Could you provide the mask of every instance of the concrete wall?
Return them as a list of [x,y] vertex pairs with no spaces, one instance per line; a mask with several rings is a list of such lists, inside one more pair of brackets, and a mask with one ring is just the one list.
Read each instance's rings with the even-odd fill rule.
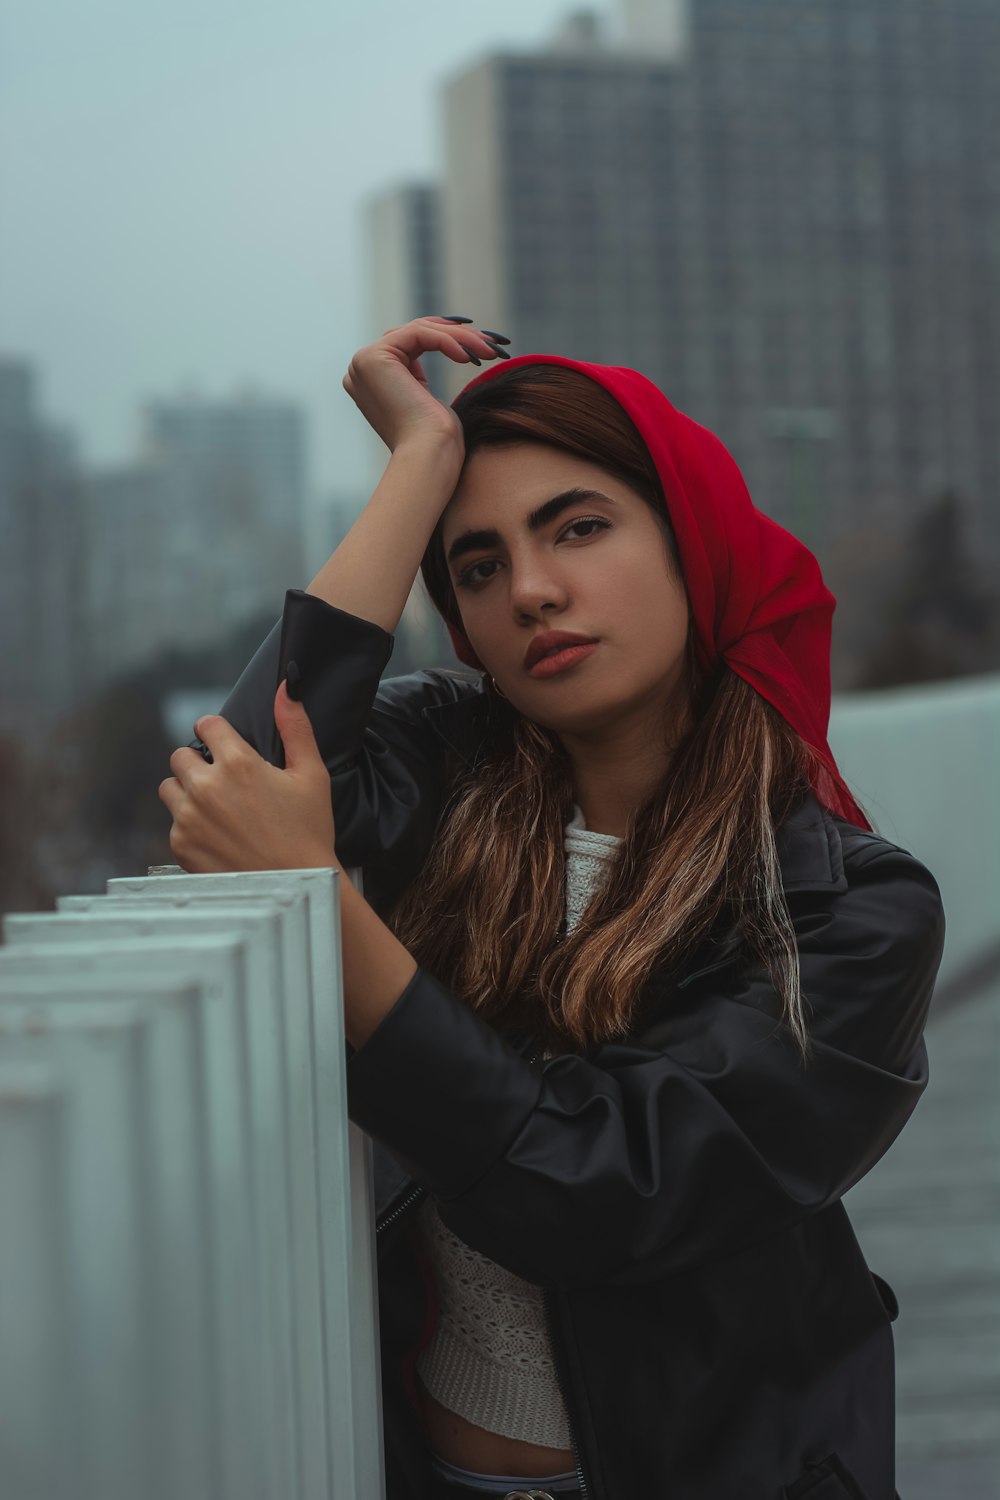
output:
[[930,868],[941,888],[947,919],[947,936],[941,978],[951,977],[1000,945],[1000,674],[864,694],[835,695],[831,717],[830,743],[845,778],[882,835],[910,851]]

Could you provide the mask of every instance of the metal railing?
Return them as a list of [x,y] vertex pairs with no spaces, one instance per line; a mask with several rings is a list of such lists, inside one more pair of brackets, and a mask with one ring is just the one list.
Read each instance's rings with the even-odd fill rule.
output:
[[206,875],[168,874],[108,881],[107,895],[63,897],[55,913],[7,915],[0,965],[0,1493],[4,1500],[378,1500],[383,1495],[370,1142],[347,1118],[337,871],[311,870]]

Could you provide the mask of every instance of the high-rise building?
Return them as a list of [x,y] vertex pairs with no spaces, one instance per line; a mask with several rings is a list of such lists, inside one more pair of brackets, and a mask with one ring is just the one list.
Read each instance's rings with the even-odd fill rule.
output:
[[82,565],[85,579],[88,652],[93,680],[102,683],[168,649],[213,645],[251,617],[279,616],[286,588],[305,585],[305,438],[303,414],[292,404],[249,397],[225,402],[185,398],[152,402],[146,409],[142,455],[131,464],[86,475],[86,543]]
[[[369,202],[366,214],[366,235],[369,254],[369,303],[372,314],[372,338],[415,317],[464,310],[444,306],[440,190],[431,184],[408,184],[379,194]],[[419,580],[408,599],[397,635],[401,636],[390,672],[400,671],[417,661],[451,658],[446,633]],[[443,401],[450,400],[446,360],[433,353],[422,360],[431,394]],[[389,458],[388,449],[371,429],[369,447],[374,475],[380,473]]]
[[160,471],[148,464],[136,464],[87,473],[84,480],[86,535],[82,563],[85,581],[87,650],[93,681],[102,685],[140,665],[174,642],[187,607],[188,576],[171,565],[171,532],[175,523]]
[[146,409],[142,469],[149,471],[164,521],[160,567],[169,584],[173,622],[169,639],[182,646],[196,645],[258,614],[280,615],[286,588],[305,585],[304,543],[306,519],[307,463],[305,417],[297,405],[247,394],[230,401],[208,401],[189,397],[151,402]]
[[[973,544],[1000,555],[1000,177],[995,147],[1000,137],[1000,6],[983,0],[624,0],[624,33],[610,43],[578,18],[547,52],[491,55],[452,79],[444,90],[443,254],[445,302],[514,338],[513,352],[555,352],[644,370],[685,412],[718,432],[740,463],[757,503],[820,550],[871,525],[897,526],[948,484],[967,498]],[[468,376],[448,368],[450,394]]]
[[[442,265],[440,235],[440,193],[435,185],[411,183],[377,195],[367,205],[366,231],[369,254],[369,302],[376,327],[373,337],[412,318],[447,311],[442,304]],[[428,367],[428,380],[435,394],[442,394],[437,365]]]
[[650,48],[663,58],[683,59],[690,44],[691,26],[691,6],[698,0],[620,0],[620,9],[625,34],[631,47]]
[[48,423],[41,410],[35,368],[25,359],[5,357],[0,358],[0,731],[26,739],[47,729],[56,716],[72,705],[86,684],[82,615],[81,543],[82,521],[79,468],[71,434]]

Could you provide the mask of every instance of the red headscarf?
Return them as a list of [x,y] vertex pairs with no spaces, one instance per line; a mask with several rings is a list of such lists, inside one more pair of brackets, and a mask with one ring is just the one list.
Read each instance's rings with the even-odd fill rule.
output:
[[[803,543],[755,507],[736,462],[716,435],[679,411],[648,378],[631,369],[576,361],[562,356],[531,354],[489,367],[466,385],[468,391],[505,371],[530,364],[562,365],[588,376],[614,396],[639,431],[658,471],[677,543],[692,608],[701,663],[709,671],[723,661],[753,686],[820,755],[825,768],[814,773],[813,789],[818,799],[834,813],[863,828],[871,827],[839,773],[827,740],[830,706],[830,642],[835,599],[824,583],[817,560]],[[479,670],[484,670],[463,633],[448,626],[458,659]]]

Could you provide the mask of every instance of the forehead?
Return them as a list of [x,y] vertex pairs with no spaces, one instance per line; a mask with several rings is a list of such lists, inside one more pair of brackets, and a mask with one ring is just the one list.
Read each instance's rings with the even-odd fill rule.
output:
[[467,459],[458,485],[443,514],[442,537],[446,548],[457,533],[471,526],[501,528],[519,525],[533,508],[556,493],[578,486],[601,490],[619,501],[643,503],[625,482],[598,465],[549,445],[533,442],[501,447],[482,446]]

